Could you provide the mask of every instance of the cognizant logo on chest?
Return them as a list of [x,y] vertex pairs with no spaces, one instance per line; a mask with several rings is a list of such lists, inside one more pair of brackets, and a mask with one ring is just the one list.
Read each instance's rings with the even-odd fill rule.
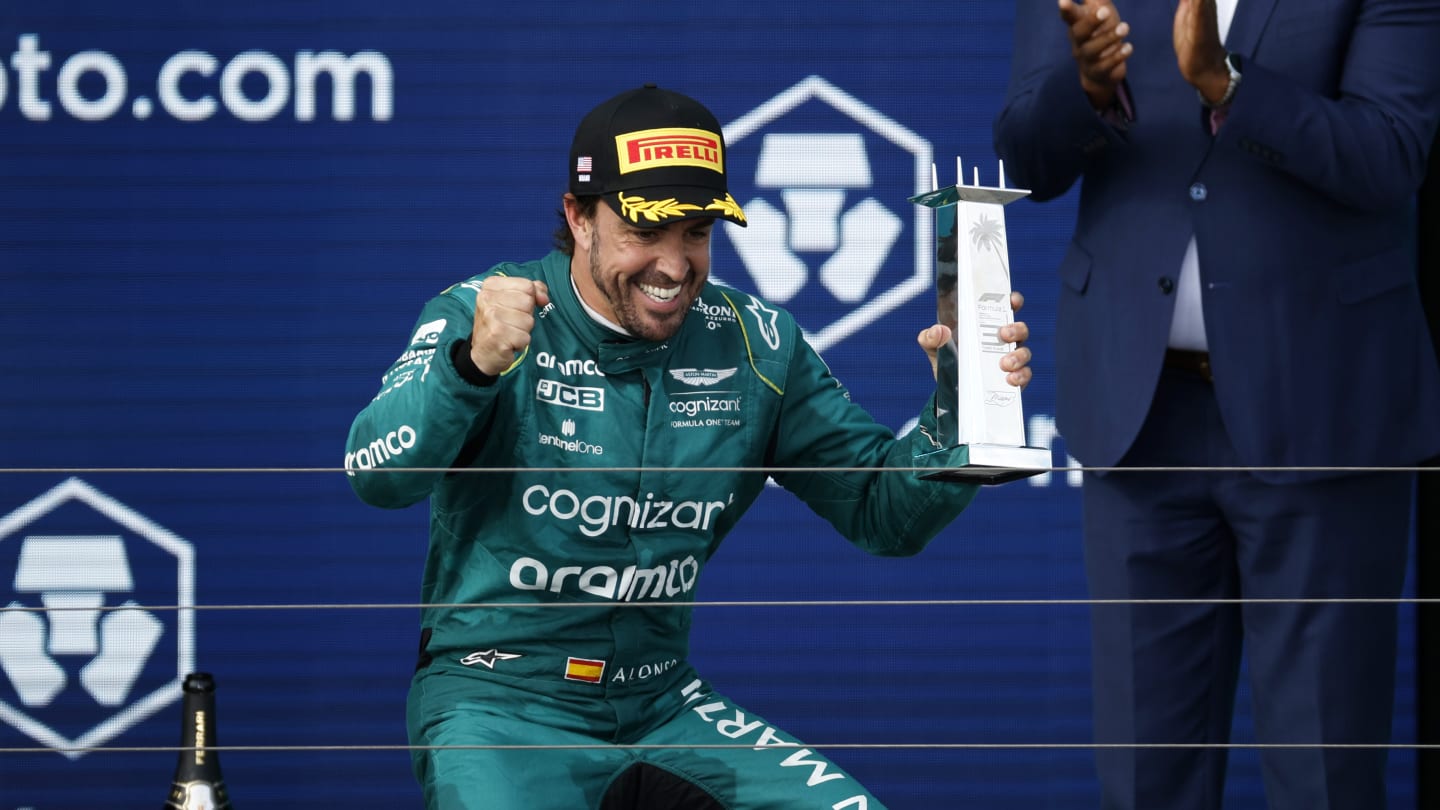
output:
[[633,529],[652,529],[675,528],[709,532],[717,514],[722,513],[732,499],[709,501],[672,501],[648,492],[642,500],[628,495],[594,495],[582,496],[568,489],[551,490],[546,486],[536,484],[522,493],[522,505],[527,513],[536,516],[550,515],[563,522],[576,522],[581,533],[590,537],[597,537],[613,526],[623,526]]

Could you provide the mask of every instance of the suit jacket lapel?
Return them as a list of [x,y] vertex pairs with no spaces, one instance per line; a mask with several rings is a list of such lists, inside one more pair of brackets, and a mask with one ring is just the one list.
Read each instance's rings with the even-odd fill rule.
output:
[[1252,55],[1269,20],[1278,0],[1238,0],[1225,43],[1226,50],[1246,56]]

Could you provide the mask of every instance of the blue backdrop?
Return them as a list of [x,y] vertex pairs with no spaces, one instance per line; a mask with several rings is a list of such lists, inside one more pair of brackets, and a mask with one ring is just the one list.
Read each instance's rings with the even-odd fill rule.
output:
[[[744,255],[717,231],[715,275],[792,309],[837,374],[880,421],[902,430],[930,392],[928,368],[913,335],[934,320],[934,295],[916,244],[921,212],[908,203],[935,161],[948,184],[957,154],[995,183],[989,124],[1003,102],[1013,13],[1000,2],[687,4],[526,2],[498,10],[476,2],[66,2],[6,9],[0,37],[0,555],[0,629],[0,808],[158,807],[174,767],[174,753],[140,750],[179,742],[177,672],[216,673],[220,744],[248,748],[221,755],[232,798],[242,808],[419,806],[404,750],[403,700],[416,649],[417,595],[427,527],[423,506],[391,513],[362,506],[339,471],[347,427],[401,348],[425,299],[498,261],[534,258],[548,250],[575,122],[603,98],[650,80],[701,98],[727,126],[734,197],[829,238],[765,231]],[[1088,623],[1084,604],[698,608],[694,661],[723,691],[795,736],[828,751],[892,807],[1077,808],[1096,804],[1089,741]],[[1078,479],[1059,473],[990,489],[919,558],[872,559],[851,548],[783,491],[767,492],[708,569],[700,600],[1082,600]],[[1024,395],[1031,444],[1052,446],[1057,467],[1068,459],[1052,425],[1054,273],[1073,219],[1073,196],[1043,206],[1025,200],[1007,208],[1014,282],[1027,296],[1037,379]],[[760,172],[767,134],[838,135],[849,151],[832,159],[834,211],[809,206],[797,191],[810,166]],[[1254,751],[1235,753],[1232,807],[1263,807]],[[1402,659],[1397,741],[1413,741],[1413,648]],[[1392,754],[1393,807],[1413,806],[1414,752]],[[827,281],[817,268],[842,249],[856,251],[857,277]],[[1243,694],[1237,741],[1252,740]]]

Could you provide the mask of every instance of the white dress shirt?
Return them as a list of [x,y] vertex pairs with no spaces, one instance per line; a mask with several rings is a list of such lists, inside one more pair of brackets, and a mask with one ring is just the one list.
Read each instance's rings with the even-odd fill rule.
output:
[[[1172,348],[1205,351],[1207,347],[1203,316],[1199,259],[1196,242],[1192,236],[1181,264],[1176,293],[1177,299],[1168,344]],[[1222,43],[1226,39],[1238,0],[1216,0],[1218,29]]]

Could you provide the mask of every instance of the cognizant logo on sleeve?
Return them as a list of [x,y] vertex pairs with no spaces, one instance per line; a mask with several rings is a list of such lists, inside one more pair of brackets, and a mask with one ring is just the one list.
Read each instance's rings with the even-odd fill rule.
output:
[[[154,77],[134,78],[118,58],[103,50],[88,50],[60,56],[42,48],[38,33],[20,34],[15,50],[0,68],[0,112],[12,98],[21,119],[44,123],[62,115],[81,121],[103,121],[127,114],[138,121],[161,114],[182,122],[203,122],[223,112],[243,121],[260,122],[272,120],[291,110],[295,121],[308,122],[320,117],[340,121],[353,121],[358,106],[368,106],[370,121],[388,122],[393,114],[393,70],[386,54],[367,50],[349,54],[332,51],[297,51],[288,60],[267,51],[248,50],[225,59],[200,50],[184,50],[167,57]],[[330,110],[317,110],[317,86],[329,87]],[[357,94],[368,91],[368,105],[357,105]]]

